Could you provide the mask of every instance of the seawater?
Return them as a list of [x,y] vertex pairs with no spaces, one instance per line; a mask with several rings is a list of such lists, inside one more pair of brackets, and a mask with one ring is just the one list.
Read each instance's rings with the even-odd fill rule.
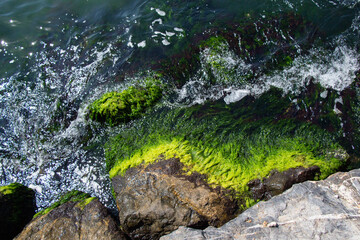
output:
[[[85,191],[97,197],[110,208],[115,208],[111,194],[111,184],[106,171],[102,146],[108,137],[127,126],[112,128],[102,127],[86,119],[86,109],[89,103],[106,92],[123,89],[133,84],[136,78],[127,76],[132,59],[139,59],[138,69],[142,69],[147,63],[171,56],[175,51],[212,28],[226,28],[227,24],[233,24],[241,21],[256,22],[267,17],[286,12],[293,12],[314,23],[327,39],[327,46],[315,45],[304,55],[301,48],[292,65],[282,70],[275,71],[270,75],[263,75],[254,83],[215,84],[208,87],[202,68],[180,88],[173,87],[173,96],[164,103],[175,107],[201,104],[210,99],[223,99],[228,103],[240,100],[244,96],[250,94],[257,96],[273,86],[281,88],[286,92],[298,92],[312,76],[325,87],[340,91],[350,85],[359,67],[360,5],[359,0],[213,0],[189,1],[171,0],[167,1],[153,0],[144,1],[112,0],[101,1],[89,0],[56,1],[52,0],[0,0],[0,180],[1,185],[20,182],[36,190],[37,204],[42,209],[57,199],[58,195],[73,189]],[[239,73],[246,71],[248,67],[243,60],[225,51],[219,54],[225,58],[229,66],[236,66]],[[205,50],[201,56],[205,60],[207,56]]]

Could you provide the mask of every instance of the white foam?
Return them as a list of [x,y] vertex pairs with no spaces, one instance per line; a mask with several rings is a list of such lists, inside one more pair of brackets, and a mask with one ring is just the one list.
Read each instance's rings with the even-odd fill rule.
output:
[[137,44],[137,46],[142,48],[146,47],[146,40],[143,41]]
[[170,45],[170,43],[167,39],[163,39],[162,42],[162,44],[166,46],[169,45]]
[[162,25],[163,23],[162,19],[159,18],[159,19],[154,20],[151,25],[154,26],[155,23],[159,23],[157,24]]
[[184,30],[182,28],[174,27],[174,31],[180,32],[184,32]]
[[326,90],[324,91],[320,94],[320,97],[325,99],[327,97],[328,93],[328,91]]
[[37,185],[31,184],[30,183],[29,188],[30,188],[38,192],[38,193],[42,193],[42,187]]
[[165,36],[168,36],[166,34],[158,31],[155,31],[154,34]]
[[343,104],[343,100],[342,97],[338,97],[340,98],[336,98],[334,102],[334,109],[333,109],[336,114],[340,114],[342,113],[340,109],[337,108],[337,103]]
[[299,57],[294,60],[292,66],[284,70],[276,71],[270,76],[265,76],[261,79],[265,84],[267,90],[270,86],[274,86],[283,89],[286,93],[290,92],[297,93],[303,88],[310,78],[313,78],[315,82],[319,83],[325,88],[330,88],[338,91],[342,91],[352,83],[355,77],[355,73],[359,68],[358,55],[355,50],[349,48],[344,45],[339,43],[337,48],[332,52],[324,49],[316,48],[311,50],[308,55]]
[[239,101],[243,98],[251,93],[250,90],[244,89],[238,89],[228,88],[230,89],[225,89],[224,92],[229,93],[231,94],[226,95],[224,99],[225,103],[228,104],[233,103]]
[[161,16],[165,16],[166,14],[167,13],[159,9],[156,9],[156,12]]
[[170,32],[166,31],[166,35],[170,37],[175,35],[175,33],[174,32]]

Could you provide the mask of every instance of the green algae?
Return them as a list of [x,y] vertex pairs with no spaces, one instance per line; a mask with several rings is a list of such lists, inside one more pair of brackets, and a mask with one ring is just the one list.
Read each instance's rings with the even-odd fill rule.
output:
[[59,206],[68,202],[79,202],[79,206],[83,206],[84,207],[94,199],[88,194],[80,191],[74,190],[73,190],[60,197],[59,201],[58,201],[54,203],[49,207],[35,214],[33,218],[39,217],[44,215],[48,213]]
[[316,165],[320,167],[321,173],[320,180],[336,171],[343,164],[339,159],[329,156],[328,152],[337,151],[343,149],[338,142],[338,132],[330,132],[311,122],[287,118],[283,115],[291,108],[292,103],[288,96],[284,96],[280,90],[273,88],[259,98],[245,97],[242,101],[228,105],[219,101],[182,109],[169,109],[164,107],[141,121],[133,128],[127,129],[110,140],[106,145],[105,154],[110,177],[125,173],[127,169],[143,163],[148,164],[160,159],[165,159],[176,157],[193,171],[199,172],[207,175],[209,183],[233,190],[246,195],[248,182],[253,179],[265,177],[273,170],[284,171],[288,169],[301,166],[308,167]]
[[17,190],[24,187],[22,184],[17,183],[13,183],[5,186],[0,186],[0,193],[4,195],[14,194]]
[[86,206],[94,200],[98,198],[95,197],[91,197],[87,198],[79,202],[76,206],[80,208],[82,211],[85,207]]
[[[230,46],[224,37],[220,36],[214,36],[201,43],[200,48],[202,49],[200,55],[201,60],[203,68],[206,70],[210,78],[212,84],[220,83],[225,84],[234,84],[239,79],[241,83],[242,78],[239,78],[237,70],[241,64],[241,60],[236,56],[234,52],[230,50]],[[243,68],[242,74],[245,75],[248,73]]]
[[120,92],[112,92],[106,93],[99,99],[94,101],[89,107],[89,118],[95,121],[104,123],[105,122],[112,126],[127,122],[133,119],[140,117],[147,109],[155,104],[162,96],[162,90],[160,82],[153,79],[146,80],[145,86],[138,85],[136,86],[131,86],[127,89]]

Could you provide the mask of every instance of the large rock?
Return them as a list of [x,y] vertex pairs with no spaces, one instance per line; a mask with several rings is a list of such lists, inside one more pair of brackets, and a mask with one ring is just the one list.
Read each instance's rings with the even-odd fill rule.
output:
[[69,201],[55,208],[49,212],[43,215],[35,217],[15,239],[18,240],[32,239],[33,240],[39,239],[53,240],[51,239],[74,240],[80,239],[83,240],[88,240],[92,239],[97,240],[105,240],[126,239],[119,229],[116,223],[112,218],[105,207],[96,199],[91,198],[83,201],[75,202]]
[[188,177],[182,170],[184,166],[178,159],[171,159],[157,162],[146,167],[142,166],[134,168],[128,170],[124,176],[117,176],[112,179],[114,190],[116,194],[116,201],[119,211],[120,224],[123,230],[134,239],[157,239],[161,236],[169,233],[181,226],[187,226],[197,228],[204,228],[210,225],[215,226],[220,226],[234,217],[238,208],[236,203],[231,200],[220,188],[214,189],[208,186],[203,175],[194,173]]
[[336,173],[325,180],[317,182],[310,181],[294,185],[292,188],[266,202],[260,202],[220,228],[216,228],[210,227],[204,230],[199,230],[182,227],[171,234],[160,238],[163,240],[190,239],[194,240],[213,239],[317,239],[360,239],[360,168],[347,173]]
[[282,193],[283,192],[288,189],[294,184],[303,182],[309,180],[313,180],[317,174],[320,174],[320,168],[316,166],[311,166],[313,167],[305,168],[303,167],[291,168],[283,172],[279,172],[276,170],[271,173],[270,176],[261,180],[259,179],[252,180],[248,184],[250,192],[252,193],[253,199],[258,200],[268,200],[272,197]]
[[1,239],[7,240],[8,239],[13,239],[24,228],[26,224],[30,222],[32,218],[35,213],[36,208],[35,199],[35,193],[33,190],[26,187],[18,183],[12,183],[12,184],[5,186],[0,187],[0,233]]

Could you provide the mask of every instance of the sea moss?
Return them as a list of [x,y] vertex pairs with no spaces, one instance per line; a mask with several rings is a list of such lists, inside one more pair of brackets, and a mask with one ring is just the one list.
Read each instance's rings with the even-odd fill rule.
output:
[[121,92],[112,92],[106,93],[99,99],[93,102],[89,107],[89,118],[95,121],[101,122],[105,122],[111,125],[116,125],[127,122],[140,116],[146,111],[146,109],[154,105],[162,96],[162,90],[160,82],[154,80],[146,82],[145,86],[138,85],[136,86],[132,86],[125,90]]
[[128,168],[136,166],[142,163],[150,163],[159,159],[177,157],[187,166],[193,170],[207,175],[209,183],[218,185],[244,193],[248,190],[246,184],[252,179],[265,177],[273,170],[283,171],[295,167],[302,166],[307,167],[316,165],[320,167],[321,173],[320,178],[324,178],[338,169],[342,163],[338,159],[326,153],[343,150],[337,141],[337,132],[333,133],[329,132],[318,125],[296,119],[284,118],[284,113],[288,110],[292,103],[288,96],[282,96],[282,92],[278,89],[273,88],[259,98],[246,97],[241,101],[233,104],[227,105],[220,101],[195,106],[181,109],[169,109],[164,107],[141,121],[133,128],[128,129],[111,139],[106,145],[106,156],[107,166],[110,171],[110,177],[124,173]]
[[4,186],[0,186],[0,194],[5,195],[13,194],[17,192],[16,191],[24,187],[24,186],[18,183],[12,183],[12,184]]
[[79,202],[76,206],[83,210],[85,207],[86,206],[94,200],[97,198],[95,197],[91,197],[87,198]]
[[58,201],[54,203],[49,207],[41,211],[40,211],[34,215],[34,218],[41,216],[42,216],[48,213],[59,206],[68,202],[79,202],[80,205],[78,206],[85,206],[85,205],[93,200],[89,194],[80,191],[74,190],[73,190],[60,197],[59,201]]

